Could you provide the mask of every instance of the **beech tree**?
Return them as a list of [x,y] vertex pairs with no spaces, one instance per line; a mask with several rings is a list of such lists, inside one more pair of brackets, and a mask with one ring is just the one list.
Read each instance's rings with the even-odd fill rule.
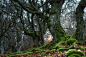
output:
[[[60,18],[62,6],[64,4],[65,0],[46,0],[45,2],[42,0],[40,0],[40,2],[37,0],[26,0],[28,1],[22,0],[10,0],[10,5],[7,6],[9,7],[2,6],[2,8],[7,8],[4,10],[8,10],[6,11],[3,10],[2,12],[5,14],[6,14],[7,18],[2,18],[2,16],[3,16],[1,12],[0,13],[0,41],[7,43],[9,47],[6,48],[10,49],[10,47],[13,52],[17,50],[18,49],[19,51],[20,47],[22,49],[27,49],[25,48],[24,48],[24,44],[23,44],[24,42],[23,41],[24,37],[28,39],[24,40],[29,44],[27,45],[31,44],[29,45],[34,45],[34,47],[38,47],[40,46],[39,43],[43,44],[42,45],[44,44],[44,40],[43,36],[45,33],[47,29],[48,28],[51,33],[53,37],[53,39],[51,43],[49,44],[59,42],[61,37],[64,37],[66,34],[62,26],[61,25]],[[82,37],[84,32],[84,27],[85,23],[84,25],[83,14],[84,12],[83,11],[86,5],[85,6],[86,1],[84,0],[82,0],[79,4],[76,10],[76,15],[77,29],[74,35],[76,39],[79,39],[77,40],[82,41]],[[28,43],[28,41],[30,42],[32,43]],[[5,44],[1,44],[1,46],[3,45]],[[4,46],[3,46],[5,50],[6,50]],[[24,35],[26,36],[21,36]],[[7,5],[7,2],[6,3]],[[8,41],[5,41],[6,40]],[[34,42],[31,42],[32,41]],[[13,47],[15,48],[12,48]]]
[[[36,35],[40,37],[42,42],[41,43],[44,44],[44,40],[43,40],[43,33],[46,28],[45,29],[43,29],[44,26],[47,26],[47,28],[49,28],[50,31],[50,30],[54,38],[54,40],[58,39],[59,37],[63,37],[65,34],[64,30],[62,28],[60,23],[60,14],[61,14],[61,8],[64,2],[64,0],[58,1],[58,0],[53,1],[53,0],[49,0],[49,1],[48,0],[44,4],[42,4],[44,2],[41,0],[41,3],[42,5],[41,5],[40,6],[34,1],[33,0],[31,1],[31,0],[29,0],[29,2],[30,4],[28,8],[25,4],[22,3],[23,3],[17,0],[13,0],[19,4],[24,10],[26,10],[28,13],[32,13],[32,25],[34,20],[33,20],[34,15],[36,15],[36,17],[37,19],[36,20],[38,21],[38,26],[39,26],[39,35],[36,34],[36,31],[33,32],[33,33],[31,33],[27,31],[24,29],[24,32],[26,35],[32,35],[34,39],[37,39],[36,37],[34,38],[34,36],[33,35],[37,36]],[[50,20],[51,18],[50,16],[53,16],[54,15],[56,17],[53,19],[56,20],[55,24],[52,24],[52,22],[50,22],[51,20]],[[40,12],[39,9],[41,7],[43,8],[43,12]],[[49,3],[52,5],[51,8],[48,7],[48,3]],[[34,26],[32,26],[34,30]],[[58,34],[62,34],[59,36]],[[32,7],[30,7],[31,5]],[[43,26],[43,25],[45,25]],[[43,23],[43,24],[42,24]],[[57,32],[56,32],[57,31]]]
[[83,17],[84,11],[85,6],[86,7],[85,3],[86,5],[86,0],[81,0],[77,8],[76,9],[75,15],[76,14],[77,27],[75,34],[74,34],[76,39],[80,41],[83,41],[83,37],[85,26]]

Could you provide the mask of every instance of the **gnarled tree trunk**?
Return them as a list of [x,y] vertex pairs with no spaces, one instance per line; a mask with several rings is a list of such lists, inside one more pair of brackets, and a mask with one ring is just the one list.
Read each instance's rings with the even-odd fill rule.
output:
[[75,34],[74,34],[76,39],[80,40],[78,41],[83,41],[83,37],[84,29],[84,22],[83,17],[84,9],[86,6],[86,0],[81,0],[81,1],[78,6],[76,10],[76,15],[77,27]]

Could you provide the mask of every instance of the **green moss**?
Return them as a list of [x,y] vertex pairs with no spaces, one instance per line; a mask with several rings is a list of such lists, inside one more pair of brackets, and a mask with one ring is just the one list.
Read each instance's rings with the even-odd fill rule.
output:
[[3,56],[3,54],[0,54],[0,56]]
[[46,51],[44,50],[40,51],[36,51],[35,53],[41,53]]
[[76,47],[72,45],[73,46],[71,46],[68,48],[66,49],[74,49]]
[[26,53],[28,51],[25,50],[23,51],[22,52],[22,53]]
[[77,40],[72,38],[71,38],[70,39],[65,41],[65,45],[71,45],[75,43],[73,42],[77,42]]
[[22,54],[13,53],[7,54],[8,56],[7,57],[19,56]]
[[81,45],[85,44],[82,42],[77,42],[77,44]]
[[29,52],[30,52],[33,50],[31,49],[26,50]]
[[47,48],[47,46],[49,45],[45,44],[47,45],[44,45],[38,48],[41,49]]
[[15,56],[20,56],[20,54],[15,54]]
[[86,47],[80,46],[81,49],[86,49]]
[[46,50],[45,53],[50,53],[52,51],[50,50]]
[[64,43],[62,42],[64,41],[60,41],[58,44],[57,42],[53,48],[58,49],[60,44]]
[[47,47],[48,48],[52,47],[54,43],[50,43]]
[[62,25],[61,27],[57,22],[57,26],[52,27],[56,30],[56,35],[58,39],[57,41],[59,42],[60,40],[61,42],[60,37],[64,37],[66,34],[63,28],[62,29]]
[[52,49],[51,52],[55,52],[56,50],[57,49]]
[[79,54],[80,57],[85,56],[84,52],[80,50],[72,49],[71,49],[67,51],[66,54],[67,57],[72,57],[70,56],[77,57]]
[[81,56],[77,54],[74,54],[69,56],[67,57],[81,57]]
[[34,49],[38,51],[38,50],[42,50],[41,49],[37,48]]
[[83,44],[85,45],[86,43],[86,39]]

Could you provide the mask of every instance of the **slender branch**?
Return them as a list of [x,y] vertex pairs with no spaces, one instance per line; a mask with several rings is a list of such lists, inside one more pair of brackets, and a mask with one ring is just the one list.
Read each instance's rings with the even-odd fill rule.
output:
[[31,3],[31,0],[29,0],[30,3],[32,7],[35,11],[39,11],[38,10],[33,4],[36,4],[32,1]]
[[0,40],[8,30],[10,27],[11,23],[9,23],[9,25],[7,29],[0,35]]
[[25,10],[29,13],[33,13],[37,14],[38,12],[38,14],[42,12],[37,11],[33,11],[27,8],[28,7],[19,1],[17,0],[13,0],[16,2]]
[[42,7],[52,1],[53,0],[48,0],[50,1],[46,1],[45,3],[38,7],[38,8]]

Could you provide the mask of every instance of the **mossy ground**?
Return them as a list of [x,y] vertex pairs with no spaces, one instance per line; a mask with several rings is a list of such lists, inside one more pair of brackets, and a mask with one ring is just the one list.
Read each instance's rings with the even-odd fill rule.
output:
[[[85,50],[86,52],[86,47],[83,45],[86,44],[86,43],[82,42],[84,43],[79,42],[75,39],[74,39],[71,37],[69,38],[66,40],[65,41],[63,40],[57,43],[53,46],[54,43],[50,43],[49,45],[47,44],[42,46],[38,48],[34,48],[22,51],[20,53],[18,52],[7,54],[4,55],[0,54],[0,56],[12,57],[15,56],[17,57],[22,56],[29,56],[27,57],[32,56],[34,57],[35,56],[52,56],[48,54],[52,54],[56,56],[62,56],[60,55],[65,54],[66,57],[66,52],[71,49],[77,49],[75,50],[81,49],[82,51]],[[55,55],[56,52],[62,52],[65,51],[64,53],[61,53],[57,55],[58,54]],[[65,36],[65,38],[66,38],[66,37]],[[74,50],[74,52],[75,52],[75,51]],[[76,50],[76,52],[77,52],[77,51]],[[86,53],[85,52],[85,54],[86,54]],[[47,54],[49,55],[46,55]],[[71,54],[71,56],[72,56],[72,55]]]

